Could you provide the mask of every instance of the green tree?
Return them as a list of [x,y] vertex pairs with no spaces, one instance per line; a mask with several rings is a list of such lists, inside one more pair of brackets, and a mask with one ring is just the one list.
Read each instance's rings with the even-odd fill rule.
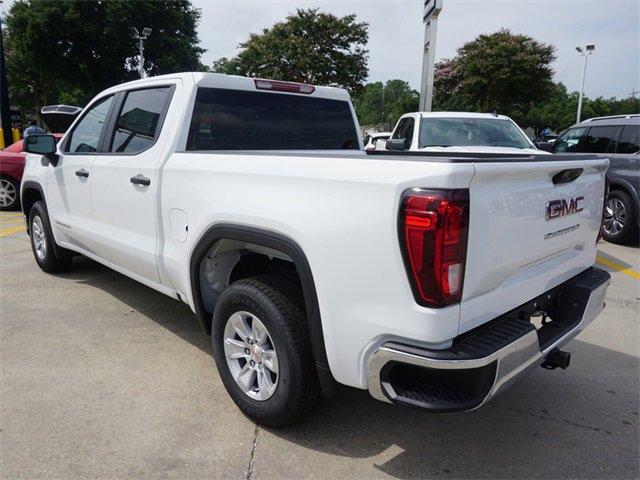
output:
[[376,125],[379,123],[389,123],[392,129],[399,117],[405,113],[418,110],[419,101],[419,93],[410,87],[406,81],[396,79],[387,81],[385,85],[381,82],[375,82],[365,85],[361,92],[354,99],[354,104],[357,116],[361,125]]
[[486,112],[495,110],[521,120],[528,109],[533,103],[543,101],[551,96],[554,89],[552,63],[555,59],[553,46],[541,43],[526,35],[512,34],[509,30],[503,29],[490,35],[482,35],[458,49],[457,54],[454,58],[439,63],[436,68],[434,85],[436,98],[434,103],[443,107]]
[[190,0],[141,0],[128,2],[113,0],[82,2],[54,2],[42,0],[22,0],[13,4],[7,16],[7,64],[12,101],[24,110],[33,111],[43,105],[62,101],[82,105],[104,88],[137,78],[137,42],[131,38],[131,28],[152,27],[153,33],[145,43],[145,69],[151,75],[190,70],[201,70],[200,55],[204,50],[199,47],[196,29],[201,12],[191,6]]
[[[523,124],[532,127],[537,131],[547,128],[559,132],[574,124],[576,120],[576,114],[579,96],[578,92],[568,92],[564,84],[560,83],[555,85],[552,95],[545,101],[534,104],[527,112],[524,118]],[[599,97],[595,99],[583,98],[582,119],[600,116],[633,114],[640,112],[640,100],[630,97],[622,99]]]
[[260,34],[251,34],[247,41],[239,45],[241,51],[233,58],[221,58],[214,63],[212,68],[215,72],[323,85],[333,85],[346,88],[355,93],[360,90],[368,74],[367,64],[368,52],[365,47],[368,40],[368,24],[356,22],[355,14],[339,17],[313,9],[298,9],[296,14],[288,16],[284,22],[277,23]]

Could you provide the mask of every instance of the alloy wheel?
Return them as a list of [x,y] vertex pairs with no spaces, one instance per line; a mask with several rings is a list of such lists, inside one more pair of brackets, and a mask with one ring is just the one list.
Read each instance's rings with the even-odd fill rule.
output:
[[224,331],[224,351],[228,367],[236,383],[245,394],[254,400],[265,401],[272,397],[277,387],[279,376],[278,356],[272,339],[266,327],[258,317],[246,311],[239,311],[232,314],[227,320]]
[[34,215],[32,222],[31,235],[36,255],[41,261],[45,260],[47,252],[47,242],[43,225],[41,217],[38,215]]
[[17,197],[17,193],[15,188],[13,184],[8,180],[4,179],[0,179],[0,206],[7,207],[15,203]]
[[616,197],[608,199],[605,211],[604,225],[604,229],[607,234],[613,236],[617,235],[624,227],[626,219],[626,209],[624,203]]

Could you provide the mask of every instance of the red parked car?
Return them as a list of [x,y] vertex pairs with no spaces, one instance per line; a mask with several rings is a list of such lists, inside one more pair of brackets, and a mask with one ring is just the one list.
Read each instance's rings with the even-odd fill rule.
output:
[[[20,140],[1,151],[0,152],[0,211],[11,210],[16,210],[19,206],[19,200],[20,184],[25,164],[25,155],[23,147],[24,140]],[[59,139],[64,134],[53,134]]]
[[[18,209],[20,204],[19,200],[20,184],[25,164],[25,155],[23,147],[23,139],[0,151],[0,211],[13,210]],[[70,126],[73,121],[82,110],[78,107],[63,105],[53,105],[43,107],[40,113],[41,117],[47,125],[50,131],[59,132],[64,132]],[[63,135],[63,133],[57,133],[53,135],[60,139]]]

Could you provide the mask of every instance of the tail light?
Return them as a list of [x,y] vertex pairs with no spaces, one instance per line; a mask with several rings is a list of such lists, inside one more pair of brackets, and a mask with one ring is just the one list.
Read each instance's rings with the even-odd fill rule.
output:
[[421,305],[435,308],[461,302],[462,296],[468,236],[469,210],[469,193],[467,189],[451,190],[432,190],[410,189],[403,196],[399,222],[401,242],[405,264],[409,274],[415,299]]
[[603,205],[601,223],[599,232],[597,237],[596,244],[602,239],[604,234],[605,218],[607,203],[610,187],[610,183],[608,177],[605,176],[605,187]]

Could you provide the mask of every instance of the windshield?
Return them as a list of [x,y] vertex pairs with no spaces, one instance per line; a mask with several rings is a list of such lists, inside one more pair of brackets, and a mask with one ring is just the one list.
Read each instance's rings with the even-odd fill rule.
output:
[[522,133],[512,121],[498,118],[423,118],[421,122],[419,143],[421,148],[432,146],[493,146],[497,147],[530,148],[530,144]]

